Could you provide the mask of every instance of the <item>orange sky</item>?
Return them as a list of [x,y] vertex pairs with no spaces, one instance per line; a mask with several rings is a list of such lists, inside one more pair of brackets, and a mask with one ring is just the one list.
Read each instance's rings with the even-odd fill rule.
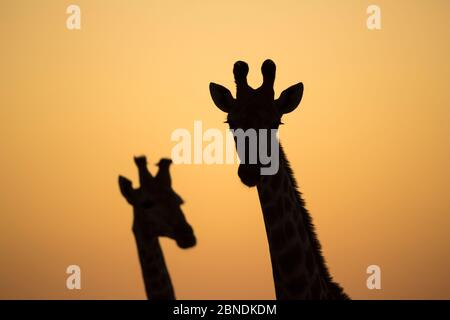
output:
[[[82,30],[66,30],[66,8],[72,1],[5,0],[0,3],[1,70],[0,75],[0,194],[0,298],[145,298],[131,226],[132,211],[117,190],[118,173],[137,179],[132,155],[146,154],[152,162],[171,153],[170,133],[177,128],[193,129],[194,120],[202,120],[204,128],[225,129],[225,115],[215,108],[209,96],[208,85],[211,80],[233,88],[232,64],[240,58],[250,64],[249,83],[255,86],[261,84],[260,65],[268,57],[277,63],[276,93],[302,80],[306,89],[299,109],[285,117],[280,137],[315,223],[332,274],[353,298],[402,298],[450,299],[449,213],[450,163],[449,55],[450,2],[446,0],[414,1],[297,1],[149,1],[77,0],[82,12]],[[175,189],[186,201],[183,210],[197,233],[198,247],[184,252],[168,239],[162,242],[178,298],[190,299],[274,299],[268,247],[256,191],[242,186],[237,175],[237,165],[179,165],[172,168]],[[65,288],[65,268],[71,264],[81,265],[82,291],[70,291]],[[366,7],[375,2],[382,10],[382,31],[369,31],[366,27]],[[371,291],[366,288],[366,267],[374,263],[382,269],[382,291]]]

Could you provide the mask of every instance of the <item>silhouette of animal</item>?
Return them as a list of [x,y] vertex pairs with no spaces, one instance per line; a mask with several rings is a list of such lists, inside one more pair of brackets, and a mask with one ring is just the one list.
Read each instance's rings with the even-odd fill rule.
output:
[[[132,230],[135,237],[147,298],[170,300],[175,299],[174,290],[159,241],[158,237],[168,237],[176,241],[179,247],[185,249],[195,246],[196,240],[193,230],[187,221],[181,209],[183,201],[167,182],[168,178],[170,182],[170,174],[167,166],[159,170],[164,170],[164,179],[157,179],[153,177],[147,167],[147,158],[143,156],[134,158],[138,169],[140,185],[137,189],[133,188],[131,180],[119,175],[119,185],[121,193],[126,200],[133,208],[133,223]],[[166,159],[161,159],[162,163],[168,163]]]
[[[260,202],[263,214],[270,252],[275,289],[277,299],[348,299],[342,288],[332,280],[321,251],[321,247],[315,231],[310,214],[306,208],[292,171],[281,145],[279,145],[279,169],[275,175],[261,175],[261,168],[265,165],[260,161],[259,142],[256,147],[258,160],[256,163],[240,163],[238,171],[238,175],[243,183],[250,187],[257,187]],[[227,122],[232,130],[240,129],[247,130],[273,129],[278,130],[283,115],[294,111],[302,99],[304,88],[302,82],[292,86],[282,92],[278,99],[275,99],[273,86],[275,79],[276,67],[274,61],[266,60],[262,65],[263,84],[255,90],[247,84],[247,76],[249,69],[247,63],[239,61],[234,64],[233,72],[236,85],[236,99],[228,89],[215,83],[210,83],[210,92],[213,102],[219,109],[227,114]]]

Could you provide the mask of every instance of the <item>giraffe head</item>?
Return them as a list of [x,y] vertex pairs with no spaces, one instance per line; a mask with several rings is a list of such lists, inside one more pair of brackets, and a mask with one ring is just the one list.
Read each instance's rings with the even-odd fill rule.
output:
[[[268,139],[277,139],[273,136],[281,123],[282,116],[295,110],[302,98],[303,92],[303,84],[299,83],[288,88],[282,92],[278,99],[275,99],[273,85],[274,85],[276,69],[275,63],[271,60],[266,60],[262,65],[263,84],[257,89],[251,88],[247,82],[247,76],[249,69],[248,65],[244,61],[239,61],[234,64],[233,70],[236,86],[236,98],[234,98],[228,89],[220,85],[214,83],[210,83],[210,94],[216,106],[222,111],[227,113],[227,122],[231,130],[241,129],[245,131],[249,129],[255,129],[257,134],[262,128],[266,130]],[[259,144],[259,133],[257,136],[256,146],[249,148],[247,144],[244,149],[256,151],[257,162],[252,164],[248,161],[241,161],[238,171],[238,175],[243,183],[250,187],[256,186],[260,179],[261,175],[260,171],[262,164],[260,160]],[[245,152],[247,157],[249,152]]]
[[148,237],[168,237],[176,241],[178,246],[182,248],[188,248],[196,245],[196,239],[192,228],[187,221],[181,209],[183,202],[181,198],[173,189],[153,178],[146,167],[146,161],[145,157],[139,157],[134,159],[136,164],[141,171],[145,165],[146,180],[144,185],[140,184],[139,188],[133,188],[131,180],[119,175],[119,183],[120,191],[129,204],[133,206],[134,220],[133,229],[140,228],[140,232],[145,232]]

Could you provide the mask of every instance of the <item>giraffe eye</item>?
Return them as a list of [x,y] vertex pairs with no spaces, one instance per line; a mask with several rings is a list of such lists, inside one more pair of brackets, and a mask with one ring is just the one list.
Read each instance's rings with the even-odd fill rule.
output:
[[234,122],[227,119],[227,120],[223,122],[229,124],[230,128],[231,127],[235,126],[235,123]]
[[272,127],[277,127],[284,124],[284,123],[281,122],[281,121],[277,121],[273,123]]

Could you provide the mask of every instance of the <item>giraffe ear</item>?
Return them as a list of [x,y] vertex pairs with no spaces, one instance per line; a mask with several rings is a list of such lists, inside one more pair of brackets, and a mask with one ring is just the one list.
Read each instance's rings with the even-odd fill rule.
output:
[[135,191],[132,186],[132,182],[128,179],[122,176],[119,176],[118,182],[119,180],[119,186],[121,193],[127,201],[129,204],[133,205],[134,195]]
[[275,102],[276,105],[283,115],[284,114],[289,113],[295,110],[299,104],[302,98],[303,94],[303,86],[302,82],[292,86],[282,92],[280,96]]
[[224,112],[229,113],[234,106],[235,102],[235,100],[232,95],[230,91],[226,88],[220,85],[214,83],[210,83],[209,88],[211,96],[213,100],[213,101],[218,108]]

